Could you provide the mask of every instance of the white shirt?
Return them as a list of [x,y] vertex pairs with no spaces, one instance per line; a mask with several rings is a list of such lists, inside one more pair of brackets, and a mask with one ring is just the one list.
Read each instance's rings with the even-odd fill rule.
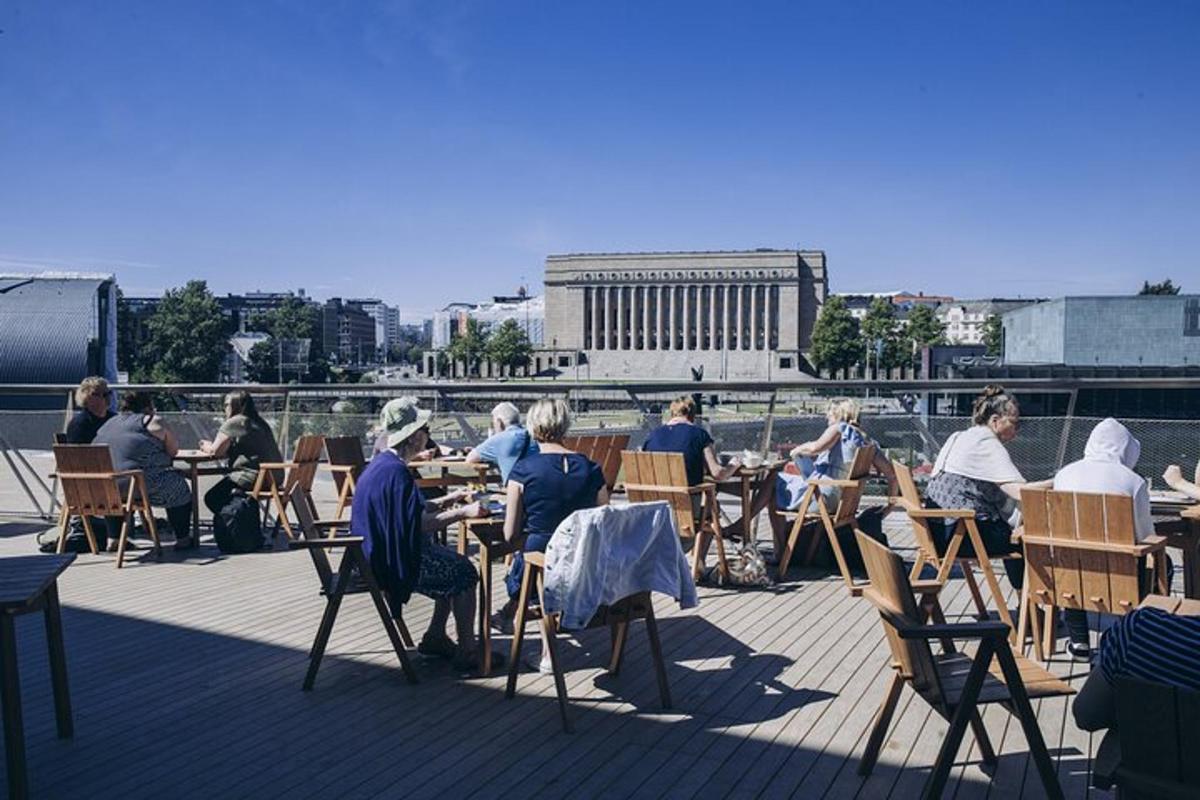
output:
[[698,606],[696,589],[687,560],[681,548],[674,513],[667,502],[636,503],[623,507],[605,506],[574,512],[558,526],[547,547],[544,586],[545,611],[560,614],[560,625],[566,629],[584,629],[601,605],[610,605],[628,596],[645,591],[654,591],[674,597],[684,609]]
[[1127,495],[1133,498],[1134,530],[1137,541],[1142,541],[1154,534],[1154,525],[1150,510],[1149,490],[1146,481],[1132,469],[1140,455],[1140,444],[1121,423],[1110,417],[1097,424],[1090,435],[1085,449],[1084,458],[1063,467],[1055,476],[1053,486],[1054,490],[1087,493]]

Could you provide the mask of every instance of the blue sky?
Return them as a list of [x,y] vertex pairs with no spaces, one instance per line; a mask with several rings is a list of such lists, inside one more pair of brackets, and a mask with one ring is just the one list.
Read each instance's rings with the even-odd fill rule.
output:
[[218,292],[305,286],[316,297],[376,294],[414,313],[539,282],[545,255],[564,252],[808,247],[825,249],[834,291],[907,289],[969,297],[1134,291],[1144,278],[1168,277],[1200,292],[1200,3],[750,2],[243,2],[0,0],[0,269],[67,268],[114,270],[128,293],[150,293],[201,276]]

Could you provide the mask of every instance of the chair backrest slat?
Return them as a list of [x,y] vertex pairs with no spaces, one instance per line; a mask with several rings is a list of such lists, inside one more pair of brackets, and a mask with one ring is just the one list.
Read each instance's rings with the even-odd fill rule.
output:
[[607,488],[611,491],[615,485],[622,466],[622,453],[628,445],[630,438],[629,434],[603,434],[597,435],[566,436],[563,440],[563,445],[568,449],[586,456],[600,467],[605,478]]
[[[123,498],[118,479],[112,475],[114,471],[110,449],[107,445],[57,445],[53,446],[57,472],[61,480],[65,504],[76,513],[89,516],[122,516],[124,512]],[[96,477],[76,478],[61,476],[81,474]]]
[[[350,467],[355,479],[365,466],[365,461],[362,443],[358,436],[341,436],[339,437],[325,437],[324,444],[328,460],[330,465]],[[340,494],[347,479],[346,474],[340,470],[332,472],[336,490]]]
[[868,444],[859,448],[852,463],[848,479],[857,482],[854,486],[845,487],[841,490],[834,520],[835,527],[841,527],[852,522],[856,519],[866,480],[869,474],[874,458],[876,450],[874,445]]
[[304,435],[297,440],[291,461],[296,465],[289,469],[285,480],[284,493],[291,494],[292,488],[298,486],[307,493],[311,491],[324,446],[324,437],[319,435]]
[[[920,558],[927,563],[939,560],[934,540],[927,519],[909,516]],[[910,468],[901,462],[892,462],[901,496],[905,503],[914,508],[921,508],[922,500]]]
[[[316,526],[309,504],[307,496],[301,487],[297,486],[292,488],[291,497],[291,503],[300,526],[303,538],[307,540],[313,540],[322,538]],[[312,558],[314,566],[322,582],[323,588],[328,589],[332,586],[334,572],[325,549],[317,548],[309,548],[308,552]]]
[[1079,543],[1130,545],[1135,543],[1132,500],[1129,496],[1032,489],[1022,489],[1022,506],[1026,538],[1051,540],[1051,545],[1025,542],[1025,553],[1030,583],[1029,589],[1033,598],[1061,607],[1122,614],[1140,602],[1137,557],[1130,553],[1106,552],[1080,547]]
[[678,453],[624,451],[621,456],[625,469],[627,490],[630,502],[666,501],[675,512],[681,535],[688,537],[693,535],[695,528],[691,496],[686,492],[688,485],[683,455]]
[[[873,603],[916,626],[923,624],[900,556],[861,532],[856,533],[870,585],[863,593]],[[899,637],[887,616],[881,616],[893,656],[905,675],[911,677],[914,688],[920,691],[930,690],[939,691],[937,672],[928,642],[921,640],[904,640]]]

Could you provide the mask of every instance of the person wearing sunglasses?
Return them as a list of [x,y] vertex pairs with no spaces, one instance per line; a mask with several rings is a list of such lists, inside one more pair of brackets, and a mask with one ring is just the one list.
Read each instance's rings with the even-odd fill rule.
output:
[[67,425],[66,438],[68,444],[92,444],[100,428],[115,415],[111,407],[111,391],[106,380],[101,377],[92,376],[84,379],[75,391],[75,402],[79,409]]

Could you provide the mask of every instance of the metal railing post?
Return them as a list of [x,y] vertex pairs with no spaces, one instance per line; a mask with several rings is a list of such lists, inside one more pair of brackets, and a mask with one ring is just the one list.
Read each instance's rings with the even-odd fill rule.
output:
[[1067,413],[1064,423],[1057,454],[1055,465],[1055,470],[1059,469],[1063,466],[1073,419],[1075,413],[1078,390],[1072,389],[1069,394]]

